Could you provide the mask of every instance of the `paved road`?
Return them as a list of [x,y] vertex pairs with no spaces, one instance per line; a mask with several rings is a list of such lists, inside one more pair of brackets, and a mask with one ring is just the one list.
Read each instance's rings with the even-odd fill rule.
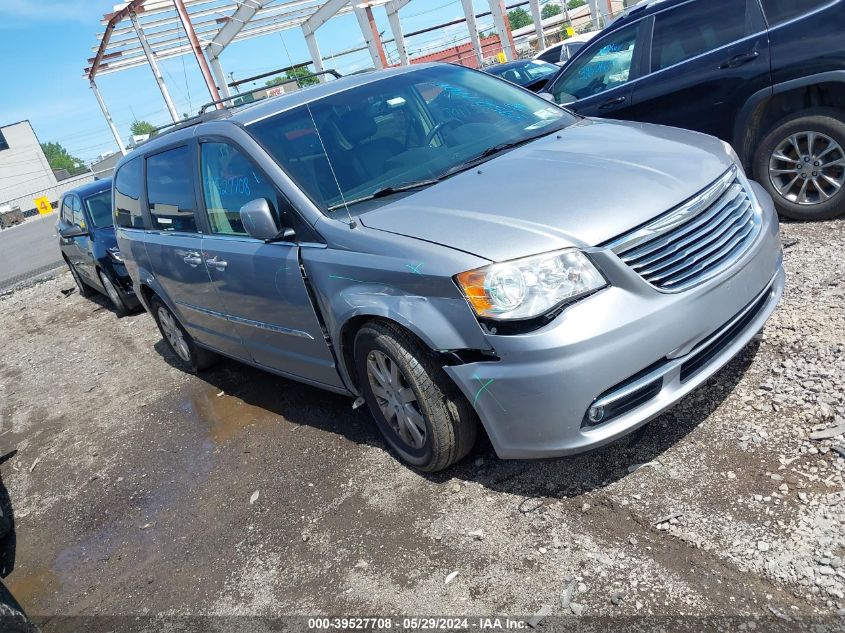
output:
[[55,228],[56,213],[46,216],[33,218],[20,225],[0,231],[0,290],[61,265],[62,261],[57,241]]

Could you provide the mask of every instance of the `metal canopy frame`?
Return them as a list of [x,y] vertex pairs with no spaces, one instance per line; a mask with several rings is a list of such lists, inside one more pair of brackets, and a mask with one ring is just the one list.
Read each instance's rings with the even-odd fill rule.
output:
[[[98,42],[84,72],[122,153],[126,151],[95,81],[95,77],[145,65],[150,66],[174,123],[178,122],[178,115],[158,66],[159,60],[194,53],[213,102],[220,105],[231,96],[220,59],[222,53],[231,43],[295,28],[301,29],[317,76],[322,80],[325,69],[316,36],[318,29],[334,17],[351,13],[355,15],[375,68],[380,69],[388,65],[382,42],[373,15],[372,7],[384,7],[402,66],[410,63],[398,12],[412,0],[129,0],[115,6],[113,13],[103,16],[104,31],[97,36]],[[505,0],[486,0],[507,59],[514,59],[515,49],[508,22]],[[481,61],[482,51],[471,0],[462,0],[465,18],[475,56]],[[529,0],[535,17],[539,12],[539,0]],[[537,24],[538,36],[542,37],[541,26]]]

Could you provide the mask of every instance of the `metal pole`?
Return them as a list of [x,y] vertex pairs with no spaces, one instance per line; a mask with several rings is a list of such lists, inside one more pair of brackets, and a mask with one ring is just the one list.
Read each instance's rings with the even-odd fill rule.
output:
[[[213,101],[220,101],[221,98],[216,86],[209,67],[191,22],[183,0],[173,0],[175,6],[181,22],[193,49],[196,58],[210,94]],[[224,107],[222,103],[216,103],[216,109],[223,109]]]
[[598,4],[597,0],[588,0],[588,3],[590,11],[593,29],[596,30],[600,28],[599,23],[599,19],[600,17],[598,8]]
[[546,48],[545,37],[542,25],[542,16],[539,4],[539,0],[530,0],[530,6],[534,23],[538,44],[538,50],[542,50]]
[[[311,56],[316,73],[322,73],[324,69],[321,53],[318,44],[315,33],[313,32],[308,33],[303,30],[307,47]],[[319,75],[319,81],[324,82],[325,80],[323,75]]]
[[95,95],[96,98],[111,130],[121,153],[124,157],[127,153],[117,129],[112,119],[103,99],[93,78],[90,81],[90,86]]
[[462,0],[462,4],[471,41],[473,50],[477,59],[479,69],[483,62],[483,53],[478,31],[472,0]]
[[228,88],[225,76],[219,57],[216,56],[211,58],[210,62],[210,66],[222,96],[227,98],[231,96],[231,94]]
[[511,32],[509,28],[509,23],[505,9],[504,0],[489,0],[489,5],[500,40],[501,45],[507,61],[513,61],[515,58],[515,47]]
[[409,65],[409,58],[406,47],[404,35],[399,17],[398,11],[388,11],[387,16],[394,39],[395,44],[400,57],[400,61],[402,65]]
[[138,37],[146,57],[157,82],[168,110],[174,123],[180,120],[179,116],[170,96],[162,75],[159,69],[154,53],[149,45],[147,39],[134,11],[130,12],[130,19]]
[[378,70],[384,69],[387,65],[386,58],[375,22],[371,7],[368,5],[364,7],[356,4],[353,8],[361,30],[369,49],[374,66]]

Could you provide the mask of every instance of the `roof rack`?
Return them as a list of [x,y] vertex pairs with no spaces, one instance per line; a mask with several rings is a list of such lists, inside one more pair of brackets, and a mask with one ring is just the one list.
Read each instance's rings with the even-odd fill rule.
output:
[[[244,92],[235,94],[225,98],[209,102],[203,105],[199,112],[200,116],[204,115],[209,108],[239,99],[243,99],[246,95],[273,87],[263,86]],[[279,74],[288,71],[307,66],[309,64],[298,64],[300,65],[290,66],[280,69],[271,71],[226,84],[230,87],[236,87],[243,84],[263,78]],[[326,75],[330,75],[338,79],[344,76],[335,70],[330,69],[319,72],[287,78],[279,85],[296,82],[298,85],[301,81]]]
[[208,112],[202,110],[196,116],[188,117],[177,122],[171,123],[155,128],[149,138],[151,138],[163,131],[167,133],[195,125],[204,122],[221,118],[231,117],[231,113],[224,109],[220,110],[215,110]]

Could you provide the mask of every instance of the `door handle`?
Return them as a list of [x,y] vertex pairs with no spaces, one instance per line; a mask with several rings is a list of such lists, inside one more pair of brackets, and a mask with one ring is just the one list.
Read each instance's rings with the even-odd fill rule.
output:
[[726,69],[735,68],[755,60],[759,57],[760,53],[757,51],[752,51],[746,53],[740,54],[733,57],[719,66],[719,69]]
[[206,265],[214,268],[219,271],[222,271],[226,269],[228,265],[227,261],[221,260],[216,256],[206,260]]
[[185,263],[194,268],[202,264],[202,259],[199,253],[190,252],[182,259]]
[[626,102],[628,100],[623,96],[610,99],[602,103],[599,107],[600,110],[608,109],[609,108]]

